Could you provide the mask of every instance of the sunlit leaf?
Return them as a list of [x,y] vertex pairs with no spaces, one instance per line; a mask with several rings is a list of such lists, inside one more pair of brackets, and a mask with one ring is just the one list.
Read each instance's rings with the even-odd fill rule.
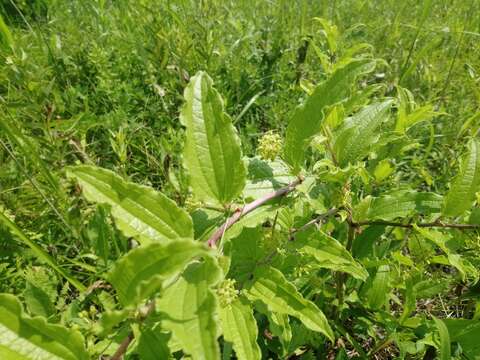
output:
[[67,175],[77,180],[82,187],[84,195],[89,201],[108,204],[111,208],[111,213],[118,228],[123,231],[125,235],[135,237],[144,242],[159,240],[173,240],[193,238],[193,227],[191,218],[184,210],[180,208],[171,200],[164,195],[148,187],[125,181],[113,172],[102,168],[91,166],[77,166],[67,168]]
[[333,148],[336,155],[336,159],[341,167],[360,160],[367,155],[373,145],[379,138],[379,129],[382,123],[388,118],[388,114],[392,104],[391,99],[383,102],[367,106],[351,117],[345,120],[343,124],[335,133],[335,138]]
[[347,99],[356,78],[363,74],[373,71],[376,63],[370,60],[357,60],[351,62],[335,71],[330,78],[318,85],[313,92],[307,99],[304,104],[296,109],[290,122],[287,128],[285,143],[284,154],[285,159],[288,164],[293,167],[296,173],[302,167],[305,156],[305,151],[310,142],[311,138],[320,131],[327,107],[334,105]]
[[46,323],[45,318],[39,317],[31,318],[24,315],[20,303],[15,296],[8,294],[0,294],[0,359],[5,360],[53,360],[57,359],[76,360],[88,360],[90,357],[84,347],[84,340],[80,333],[76,331],[70,330],[60,325]]
[[437,194],[426,192],[418,192],[407,190],[402,190],[385,194],[378,197],[367,197],[356,207],[354,215],[357,220],[371,220],[380,219],[388,221],[398,218],[402,218],[417,214],[427,215],[436,214],[440,214],[443,202],[443,197]]
[[195,198],[208,203],[215,203],[226,204],[239,196],[245,185],[245,166],[242,157],[239,138],[229,116],[224,111],[223,101],[218,93],[213,87],[213,80],[205,72],[198,72],[190,81],[184,92],[185,104],[182,109],[180,117],[182,123],[186,128],[186,142],[183,156],[184,164],[190,175],[190,182]]
[[435,317],[433,317],[436,326],[440,336],[440,343],[438,348],[439,352],[439,359],[442,360],[450,360],[451,358],[451,353],[450,338],[449,334],[448,329],[443,321]]
[[230,304],[220,308],[221,328],[222,326],[225,341],[233,343],[233,348],[239,360],[261,359],[262,358],[260,349],[257,343],[258,329],[253,313],[253,308],[246,300],[241,297],[239,297]]
[[370,280],[366,284],[366,288],[365,293],[368,304],[370,308],[374,309],[378,309],[384,306],[388,300],[390,295],[390,288],[389,284],[390,278],[390,265],[381,265],[377,270],[375,276]]
[[343,245],[335,239],[320,231],[316,231],[306,244],[299,248],[300,252],[310,255],[314,257],[319,267],[325,268],[337,271],[348,273],[354,277],[361,280],[366,280],[368,276],[368,272],[364,269],[362,265],[355,261],[349,251],[347,251]]
[[162,328],[171,332],[186,354],[190,355],[194,359],[219,359],[219,348],[217,340],[217,326],[215,316],[217,306],[216,299],[210,287],[219,282],[221,273],[219,267],[210,258],[206,258],[204,262],[193,263],[187,268],[181,278],[166,290],[162,296],[157,302],[157,309],[165,314],[166,318],[162,322]]
[[476,359],[480,353],[480,321],[476,320],[460,319],[443,319],[442,321],[445,325],[447,327],[451,343],[452,342],[457,342],[461,345],[463,353],[472,359]]
[[322,333],[329,339],[333,341],[334,337],[333,333],[323,312],[312,302],[303,298],[302,296],[292,284],[288,282],[282,273],[277,269],[270,267],[258,267],[254,272],[254,278],[246,284],[247,295],[252,301],[259,300],[266,304],[270,311],[290,315],[299,319],[305,326],[314,331]]
[[453,181],[450,189],[445,198],[445,202],[443,212],[444,215],[453,217],[461,215],[463,213],[471,207],[477,191],[480,190],[480,145],[478,140],[471,140],[468,144],[468,150],[464,157],[463,156],[461,167],[459,172]]
[[123,305],[129,305],[140,301],[146,298],[160,289],[164,280],[173,275],[182,271],[185,266],[195,257],[207,254],[207,248],[201,243],[189,241],[179,241],[165,244],[157,243],[153,243],[139,247],[131,251],[117,261],[111,271],[107,274],[107,278],[117,291],[119,298]]

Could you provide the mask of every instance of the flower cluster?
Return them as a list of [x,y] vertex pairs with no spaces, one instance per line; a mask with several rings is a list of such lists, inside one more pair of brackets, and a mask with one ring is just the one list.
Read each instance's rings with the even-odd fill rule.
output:
[[217,290],[217,294],[220,302],[220,305],[223,307],[229,306],[238,296],[239,292],[235,287],[236,280],[232,279],[225,279],[219,286]]
[[259,153],[261,158],[265,160],[269,160],[273,161],[281,150],[282,146],[282,141],[280,135],[276,134],[270,131],[265,133],[259,141],[258,148]]

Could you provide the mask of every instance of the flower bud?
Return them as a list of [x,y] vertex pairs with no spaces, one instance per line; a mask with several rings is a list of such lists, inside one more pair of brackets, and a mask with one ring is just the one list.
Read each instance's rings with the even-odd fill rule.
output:
[[282,147],[282,141],[280,135],[276,134],[271,131],[265,133],[259,141],[258,148],[258,152],[261,158],[265,160],[269,160],[274,161],[277,156],[280,152]]
[[217,294],[221,305],[223,307],[229,306],[238,296],[238,292],[239,293],[237,289],[235,289],[235,285],[236,281],[233,279],[225,279],[219,286],[217,290]]

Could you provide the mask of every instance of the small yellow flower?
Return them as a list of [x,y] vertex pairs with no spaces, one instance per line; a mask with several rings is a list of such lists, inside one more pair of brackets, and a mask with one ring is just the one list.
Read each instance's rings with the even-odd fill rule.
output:
[[238,296],[239,292],[235,287],[236,280],[232,279],[225,279],[219,286],[217,290],[217,294],[220,302],[220,305],[223,307],[229,306]]
[[259,141],[258,152],[261,158],[265,160],[269,160],[274,161],[277,156],[280,152],[282,147],[282,141],[281,136],[271,131],[265,133]]

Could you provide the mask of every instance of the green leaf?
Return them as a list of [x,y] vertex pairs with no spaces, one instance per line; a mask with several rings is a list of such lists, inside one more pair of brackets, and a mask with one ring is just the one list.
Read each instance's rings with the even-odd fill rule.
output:
[[265,256],[265,252],[263,248],[263,233],[261,227],[257,227],[253,228],[244,228],[240,234],[237,237],[233,238],[226,248],[226,254],[230,256],[231,258],[229,277],[233,277],[240,282],[246,281],[251,275],[252,269],[254,269],[257,263]]
[[220,307],[220,317],[225,341],[233,343],[233,348],[239,360],[261,359],[261,352],[257,343],[258,329],[253,313],[253,308],[248,302],[241,297],[237,297],[231,304],[224,307]]
[[374,309],[378,309],[384,306],[388,300],[390,295],[390,288],[389,284],[390,276],[390,269],[389,265],[381,265],[377,270],[375,275],[366,285],[366,290],[365,292],[367,301],[370,308]]
[[444,215],[453,217],[461,215],[472,206],[473,201],[475,197],[475,193],[480,189],[480,145],[478,140],[471,140],[468,144],[468,151],[463,159],[459,173],[453,181],[450,189],[445,198],[443,213]]
[[394,171],[394,169],[391,164],[389,160],[385,159],[378,163],[374,170],[374,176],[377,183],[380,183],[391,175]]
[[204,262],[191,264],[185,271],[181,278],[164,292],[163,296],[157,300],[157,309],[165,313],[166,319],[162,321],[162,328],[173,333],[174,338],[181,346],[185,353],[191,355],[193,359],[219,359],[219,349],[217,339],[217,327],[214,315],[217,307],[216,299],[210,288],[220,280],[221,272],[217,264],[210,258],[205,258]]
[[288,353],[289,345],[292,339],[292,330],[290,326],[289,319],[288,315],[274,312],[268,312],[267,316],[269,321],[270,329],[273,335],[278,337],[283,349],[283,355],[286,355]]
[[442,360],[450,360],[451,358],[451,353],[450,338],[449,334],[448,329],[442,320],[439,319],[435,317],[433,317],[434,321],[439,332],[440,338],[440,345],[438,349],[439,351],[439,359]]
[[294,168],[295,172],[298,172],[303,164],[305,156],[305,151],[310,142],[312,137],[320,131],[321,127],[327,108],[347,99],[353,84],[358,76],[371,72],[375,66],[375,62],[368,60],[357,60],[351,62],[335,71],[330,78],[318,85],[313,92],[307,99],[304,104],[296,109],[290,122],[287,128],[285,141],[284,156],[286,162]]
[[313,256],[318,263],[319,267],[330,269],[335,271],[339,271],[347,273],[358,279],[366,281],[368,273],[361,264],[355,261],[351,255],[340,242],[324,233],[320,231],[314,232],[313,236],[306,245],[303,246],[298,250],[304,253]]
[[401,190],[385,194],[379,197],[374,198],[370,197],[365,198],[356,208],[355,214],[355,219],[360,221],[365,220],[370,220],[381,219],[387,221],[398,218],[402,218],[417,214],[427,215],[440,213],[443,202],[442,196],[433,193],[425,192],[417,192],[409,190]]
[[392,100],[388,100],[380,103],[370,105],[361,110],[350,118],[346,119],[342,126],[335,132],[335,136],[333,148],[338,164],[342,167],[360,160],[367,155],[370,150],[372,145],[378,140],[379,136],[378,129],[387,117],[392,104]]
[[148,187],[125,181],[119,176],[108,170],[92,166],[77,166],[67,168],[67,176],[76,179],[82,187],[84,195],[89,201],[108,204],[111,208],[111,214],[115,218],[117,227],[127,236],[136,237],[142,242],[187,239],[193,238],[193,227],[191,218],[184,210],[180,208],[171,200],[162,194]]
[[[0,128],[5,135],[8,136],[9,141],[16,146],[21,154],[30,161],[29,163],[33,164],[42,176],[48,183],[50,187],[50,192],[55,191],[57,195],[60,199],[64,197],[64,194],[60,188],[59,182],[57,177],[51,170],[52,167],[43,160],[37,147],[35,142],[29,137],[23,134],[16,121],[10,121],[3,117],[0,123]],[[1,19],[0,21],[0,28],[1,26]]]
[[255,199],[279,189],[283,187],[297,179],[290,175],[290,171],[287,165],[283,161],[279,160],[271,161],[263,160],[258,157],[248,158],[248,180],[243,194],[245,198],[250,198]]
[[87,230],[87,235],[95,251],[95,254],[102,260],[105,267],[108,265],[109,249],[110,242],[116,241],[113,238],[111,228],[108,222],[108,212],[106,206],[98,205],[95,213],[90,221]]
[[363,230],[355,239],[353,243],[352,252],[354,259],[362,259],[374,256],[375,244],[379,238],[382,236],[385,231],[385,226],[381,225],[373,225],[363,229]]
[[187,264],[194,258],[208,253],[208,249],[201,243],[189,241],[178,241],[165,244],[157,243],[151,243],[147,245],[139,247],[131,251],[117,261],[111,271],[107,274],[107,278],[116,290],[120,299],[121,303],[125,306],[136,303],[148,297],[160,289],[164,280],[182,271]]
[[260,267],[254,270],[254,278],[246,284],[247,296],[252,301],[259,300],[266,304],[270,311],[293,316],[299,319],[308,328],[323,334],[332,341],[334,341],[334,335],[323,312],[312,302],[303,298],[294,285],[288,282],[282,273],[277,269],[270,267]]
[[447,327],[451,343],[452,342],[457,342],[461,345],[463,353],[472,359],[476,359],[480,353],[480,321],[476,320],[458,319],[444,319],[443,322]]
[[87,360],[90,358],[84,347],[84,340],[82,336],[79,332],[70,330],[60,325],[46,323],[45,318],[39,317],[31,318],[24,315],[19,301],[15,296],[8,294],[0,294],[0,358],[3,360],[52,360],[56,359]]
[[13,43],[13,38],[10,31],[8,27],[5,23],[1,14],[0,15],[0,42],[1,46],[5,49],[8,49],[12,47],[14,42]]
[[25,303],[30,314],[48,317],[55,313],[55,308],[54,304],[57,297],[57,293],[56,289],[58,285],[58,281],[52,272],[43,267],[32,267],[25,272],[26,285],[23,294]]
[[95,334],[101,337],[105,337],[112,333],[112,329],[127,319],[128,319],[131,314],[131,309],[123,309],[121,310],[107,310],[102,313],[98,322],[95,323],[94,328]]
[[6,216],[0,210],[0,220],[19,240],[30,248],[35,256],[41,261],[47,264],[59,274],[63,277],[80,291],[84,291],[86,289],[84,285],[73,277],[72,275],[58,265],[52,257],[38,245],[24,234],[22,230],[13,222]]
[[198,72],[191,80],[184,92],[185,104],[181,110],[180,119],[182,123],[186,128],[186,142],[183,155],[184,165],[188,170],[190,175],[190,184],[197,199],[209,203],[227,204],[240,195],[245,185],[245,166],[242,157],[239,138],[229,116],[224,111],[223,101],[218,93],[213,87],[212,79],[205,72]]
[[170,335],[165,333],[161,331],[161,327],[157,325],[153,328],[147,328],[140,331],[139,343],[138,344],[137,349],[140,359],[144,360],[171,359],[172,357],[169,350],[168,346],[168,342]]

